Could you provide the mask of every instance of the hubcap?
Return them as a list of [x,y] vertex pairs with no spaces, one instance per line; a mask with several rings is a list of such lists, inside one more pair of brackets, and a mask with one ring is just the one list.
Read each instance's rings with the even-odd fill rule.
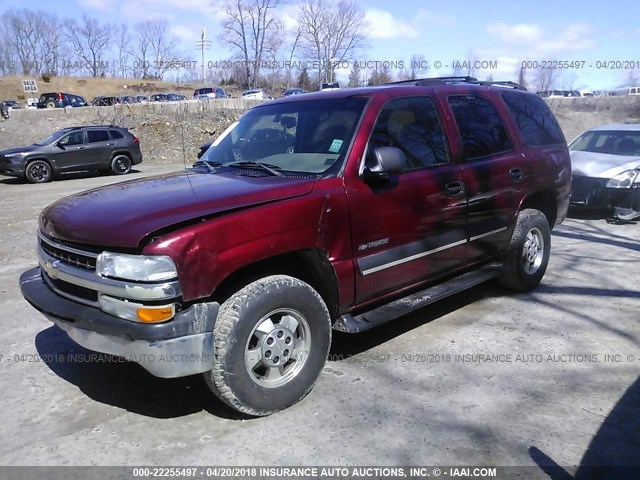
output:
[[120,159],[116,161],[116,169],[120,172],[126,172],[127,168],[127,162],[124,160]]
[[248,340],[245,351],[245,364],[247,371],[254,382],[261,386],[269,388],[279,387],[293,380],[301,371],[308,358],[311,338],[308,322],[299,312],[289,309],[279,309],[264,316],[254,328]]
[[522,263],[524,271],[528,274],[535,274],[540,267],[542,263],[544,255],[544,238],[541,231],[536,226],[527,233],[523,247],[522,256]]
[[33,178],[38,181],[42,181],[46,179],[48,174],[46,166],[41,164],[36,164],[38,165],[34,165],[31,169],[31,173]]

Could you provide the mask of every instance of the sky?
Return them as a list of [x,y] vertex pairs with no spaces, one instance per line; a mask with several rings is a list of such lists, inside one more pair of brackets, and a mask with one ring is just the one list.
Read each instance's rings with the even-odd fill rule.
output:
[[[391,2],[387,0],[356,1],[364,11],[369,25],[367,47],[358,54],[358,60],[368,66],[378,62],[401,62],[408,67],[412,55],[422,55],[431,69],[424,76],[451,75],[454,61],[479,61],[476,77],[483,79],[490,75],[496,80],[514,80],[523,61],[527,67],[552,66],[558,61],[567,67],[558,72],[557,88],[593,89],[609,89],[625,83],[629,76],[629,68],[640,72],[640,2],[612,0],[606,2],[589,0],[578,2],[545,0],[523,3],[488,0],[478,1],[437,2],[410,0]],[[143,19],[166,18],[174,35],[180,40],[180,46],[187,59],[199,61],[200,55],[196,45],[204,26],[211,44],[205,59],[206,63],[230,59],[231,53],[220,41],[221,1],[203,0],[30,0],[28,9],[54,12],[63,17],[80,17],[84,14],[106,21],[132,24]],[[295,26],[296,1],[291,0],[278,9],[285,25]],[[25,5],[23,0],[0,0],[0,12]],[[338,81],[345,81],[349,68],[338,70]],[[282,59],[290,57],[288,52],[282,52]]]

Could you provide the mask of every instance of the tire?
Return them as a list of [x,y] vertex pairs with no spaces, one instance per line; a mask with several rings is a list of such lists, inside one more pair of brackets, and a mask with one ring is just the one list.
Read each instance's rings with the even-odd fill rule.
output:
[[206,383],[216,396],[235,410],[250,416],[266,416],[291,406],[303,399],[311,390],[324,366],[331,342],[331,325],[329,312],[321,297],[311,286],[293,277],[278,275],[263,278],[249,284],[234,294],[221,305],[214,331],[214,369],[204,374]]
[[53,174],[51,166],[47,162],[43,160],[34,160],[28,164],[25,173],[25,179],[30,183],[44,183],[49,182],[52,178]]
[[520,291],[527,291],[536,287],[541,281],[546,271],[549,261],[551,244],[550,229],[546,216],[540,211],[533,209],[525,209],[519,213],[510,244],[507,262],[508,272],[497,279],[505,287]]
[[111,163],[111,170],[113,174],[118,175],[122,175],[130,173],[132,167],[132,163],[130,158],[125,155],[118,155],[114,157]]
[[56,103],[52,100],[48,100],[45,105],[47,109],[52,109],[57,107]]

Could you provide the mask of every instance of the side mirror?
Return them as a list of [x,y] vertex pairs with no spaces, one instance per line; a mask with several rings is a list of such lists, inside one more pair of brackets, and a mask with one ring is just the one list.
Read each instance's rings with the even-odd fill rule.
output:
[[65,148],[64,143],[63,145],[61,141],[59,141],[55,143],[55,146],[63,150],[65,150]]
[[407,166],[406,158],[403,151],[396,147],[390,146],[370,146],[367,156],[367,164],[363,173],[363,179],[366,181],[387,181],[391,175],[396,175],[404,171]]

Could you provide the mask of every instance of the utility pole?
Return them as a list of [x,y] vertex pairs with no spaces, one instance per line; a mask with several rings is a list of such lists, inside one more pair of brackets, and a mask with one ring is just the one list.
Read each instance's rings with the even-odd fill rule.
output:
[[196,46],[200,49],[201,53],[202,77],[203,85],[206,85],[205,64],[205,56],[204,54],[205,50],[209,50],[211,45],[211,41],[206,39],[206,33],[204,25],[202,28],[201,38],[200,41],[196,42]]

